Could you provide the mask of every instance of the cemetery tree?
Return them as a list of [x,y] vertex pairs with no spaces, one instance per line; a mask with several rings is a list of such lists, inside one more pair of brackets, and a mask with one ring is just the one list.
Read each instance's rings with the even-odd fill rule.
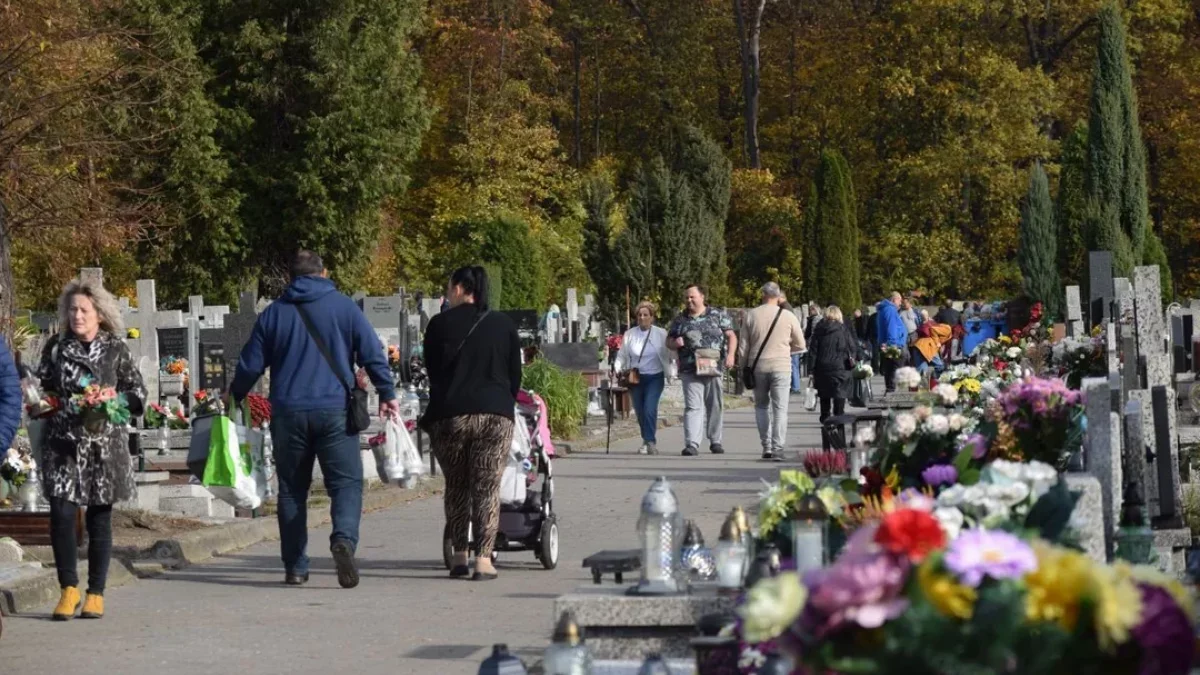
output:
[[[617,301],[619,307],[627,287],[631,301],[657,298],[654,241],[651,232],[654,223],[661,219],[661,195],[654,194],[655,186],[650,176],[645,175],[648,167],[640,167],[631,188],[632,192],[626,226],[616,237],[611,249],[611,271],[613,283],[617,285],[617,292],[622,296]],[[660,312],[666,313],[666,307],[660,307]]]
[[794,277],[798,265],[800,248],[795,239],[800,223],[799,206],[794,197],[786,193],[774,175],[768,170],[741,169],[733,171],[733,188],[728,219],[726,225],[726,244],[732,278],[740,281],[739,294],[744,302],[757,302],[760,286],[767,281],[778,281],[783,288],[796,288],[799,280]]
[[583,242],[581,252],[584,264],[597,291],[598,300],[604,314],[611,315],[614,311],[622,317],[626,282],[615,265],[612,226],[614,203],[613,189],[608,180],[598,175],[587,180],[583,186],[583,204],[586,215],[583,228]]
[[1033,301],[1042,302],[1048,315],[1056,321],[1061,316],[1063,291],[1056,268],[1057,246],[1053,210],[1046,173],[1040,163],[1036,163],[1031,171],[1029,191],[1021,206],[1020,235],[1017,259],[1022,274],[1024,294]]
[[[712,138],[693,125],[676,126],[668,136],[670,140],[666,150],[666,157],[671,171],[679,176],[687,187],[688,199],[695,202],[696,221],[685,236],[690,238],[695,249],[692,254],[696,268],[693,274],[701,274],[703,283],[709,286],[710,298],[727,299],[728,269],[725,244],[725,227],[730,205],[732,166],[720,146]],[[682,298],[683,288],[677,290]]]
[[496,309],[528,309],[541,310],[545,305],[549,276],[549,272],[540,247],[531,234],[529,223],[520,217],[510,213],[501,213],[492,219],[481,223],[466,223],[464,229],[467,233],[478,233],[480,240],[478,259],[486,263],[491,263],[500,268],[502,282],[500,302]]
[[806,214],[807,239],[812,248],[804,251],[806,278],[812,285],[806,287],[805,295],[823,305],[835,304],[849,312],[862,305],[859,285],[858,230],[850,174],[844,157],[834,149],[822,152]]
[[1157,265],[1159,270],[1162,300],[1164,305],[1172,302],[1174,297],[1173,280],[1168,257],[1165,249],[1158,234],[1152,230],[1147,233],[1144,265]]
[[1054,218],[1058,233],[1057,252],[1059,275],[1064,284],[1075,285],[1085,281],[1088,248],[1085,236],[1086,199],[1084,187],[1087,159],[1087,125],[1080,122],[1062,144],[1061,166]]
[[1110,250],[1113,254],[1115,273],[1126,277],[1142,261],[1149,219],[1145,154],[1138,118],[1138,110],[1126,45],[1126,33],[1120,6],[1111,1],[1100,11],[1100,29],[1090,102],[1085,189],[1087,200],[1088,243],[1094,250]]
[[[221,123],[212,135],[232,169],[226,184],[242,196],[238,212],[245,234],[242,255],[249,276],[283,269],[287,259],[298,246],[319,251],[338,277],[354,277],[365,263],[379,230],[381,208],[386,200],[401,193],[408,182],[407,164],[416,152],[430,116],[419,81],[420,63],[411,41],[422,21],[423,4],[402,2],[379,3],[357,0],[334,3],[278,3],[265,0],[247,0],[235,3],[196,2],[193,9],[204,16],[194,39],[210,76],[205,92],[219,106]],[[264,279],[270,287],[286,280]]]

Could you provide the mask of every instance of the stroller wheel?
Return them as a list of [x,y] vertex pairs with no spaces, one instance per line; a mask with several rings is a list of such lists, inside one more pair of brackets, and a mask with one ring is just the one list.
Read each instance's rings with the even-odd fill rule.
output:
[[552,516],[543,523],[540,534],[538,557],[544,568],[551,571],[557,566],[559,554],[559,534],[556,519]]

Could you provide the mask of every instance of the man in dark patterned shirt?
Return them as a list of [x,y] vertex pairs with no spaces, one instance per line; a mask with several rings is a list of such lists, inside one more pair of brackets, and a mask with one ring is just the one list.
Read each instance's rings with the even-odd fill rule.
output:
[[667,347],[679,353],[679,371],[683,386],[685,403],[685,443],[684,456],[696,456],[703,437],[707,436],[712,454],[722,454],[723,416],[723,373],[733,367],[737,346],[737,338],[731,318],[724,310],[706,306],[704,290],[696,285],[686,288],[686,309],[673,320],[668,330]]

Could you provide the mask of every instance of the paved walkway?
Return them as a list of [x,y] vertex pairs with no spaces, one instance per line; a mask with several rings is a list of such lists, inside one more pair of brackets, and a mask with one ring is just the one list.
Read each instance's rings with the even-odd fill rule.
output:
[[[561,541],[560,566],[545,572],[530,553],[501,554],[499,581],[475,583],[449,579],[442,566],[440,543],[443,521],[440,498],[425,500],[364,517],[360,550],[362,585],[348,592],[339,588],[325,546],[329,529],[312,531],[313,570],[310,585],[299,588],[282,587],[277,542],[269,542],[183,570],[111,590],[107,598],[109,616],[99,621],[51,622],[47,615],[7,617],[0,652],[0,672],[15,675],[110,673],[114,675],[207,675],[243,672],[259,675],[353,674],[474,674],[493,643],[506,643],[529,664],[541,654],[551,633],[553,598],[591,581],[580,560],[604,548],[636,548],[635,526],[640,498],[656,475],[667,475],[676,488],[685,515],[696,520],[710,544],[715,542],[722,519],[733,505],[754,503],[762,478],[772,480],[782,465],[761,462],[753,409],[743,408],[726,414],[726,455],[681,458],[682,428],[660,431],[660,457],[637,456],[637,440],[614,444],[612,455],[594,451],[561,459],[555,464]],[[790,447],[809,448],[819,439],[815,413],[805,413],[798,395],[792,398]]]

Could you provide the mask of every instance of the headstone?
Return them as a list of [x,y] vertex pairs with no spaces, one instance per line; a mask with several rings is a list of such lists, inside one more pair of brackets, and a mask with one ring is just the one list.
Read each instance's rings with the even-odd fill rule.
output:
[[1156,460],[1156,472],[1158,481],[1159,503],[1159,517],[1153,521],[1156,527],[1162,529],[1176,529],[1182,527],[1182,498],[1179,471],[1175,400],[1175,390],[1170,386],[1155,386],[1152,391],[1152,407],[1154,419],[1154,436],[1156,448],[1163,454]]
[[1161,290],[1158,266],[1135,267],[1134,274],[1134,284],[1137,340],[1139,357],[1145,360],[1145,388],[1171,384],[1170,359],[1165,347],[1166,328],[1164,322],[1161,298]]
[[1080,495],[1070,518],[1070,526],[1079,535],[1079,543],[1090,558],[1099,562],[1107,562],[1105,521],[1101,485],[1093,475],[1067,473],[1064,478],[1070,492]]
[[[204,369],[205,388],[217,388],[216,382],[229,383],[232,379],[241,351],[249,339],[257,318],[255,293],[251,291],[240,293],[238,312],[227,315],[224,319],[224,327],[219,329],[205,329],[200,331],[201,357]],[[264,383],[260,380],[258,388]]]
[[126,340],[130,351],[143,377],[149,400],[156,403],[159,399],[158,377],[160,368],[159,328],[179,328],[185,326],[182,313],[177,310],[157,311],[156,285],[155,280],[142,280],[136,281],[137,295],[137,309],[129,312],[125,318],[127,328],[138,329],[139,338]]
[[[1151,389],[1136,389],[1128,392],[1129,400],[1137,402],[1142,413],[1144,442],[1152,453],[1153,460],[1145,462],[1143,474],[1144,497],[1147,504],[1147,511],[1152,521],[1162,517],[1166,513],[1179,513],[1180,495],[1176,442],[1177,434],[1175,402],[1176,394],[1172,387],[1164,387],[1160,396],[1164,400],[1160,404],[1166,410],[1156,409]],[[1175,484],[1173,490],[1167,487],[1168,492],[1173,492],[1177,495],[1172,504],[1163,505],[1160,500],[1164,490],[1160,485],[1160,477],[1167,470],[1160,467],[1160,462],[1165,462],[1169,466]],[[1159,424],[1163,427],[1163,433],[1159,433]]]
[[1179,314],[1175,314],[1170,316],[1171,322],[1171,348],[1173,368],[1173,373],[1184,373],[1190,370],[1188,362],[1189,358],[1187,344],[1184,339],[1184,315]]
[[1122,417],[1124,446],[1123,455],[1123,478],[1125,482],[1136,485],[1138,494],[1145,500],[1147,492],[1144,478],[1147,444],[1145,437],[1144,416],[1141,402],[1137,400],[1131,400],[1126,403]]
[[352,299],[362,308],[363,300],[367,297],[367,293],[365,291],[359,290],[352,295]]
[[1104,324],[1109,320],[1111,304],[1114,296],[1113,281],[1112,256],[1111,252],[1105,251],[1090,251],[1089,256],[1089,299],[1087,328],[1091,328]]
[[1085,472],[1099,480],[1103,510],[1105,554],[1111,556],[1113,549],[1113,534],[1120,519],[1120,512],[1122,488],[1121,471],[1121,436],[1119,415],[1111,411],[1110,381],[1104,378],[1084,378],[1081,388],[1085,394],[1085,410],[1088,422],[1085,455]]
[[566,303],[567,313],[568,342],[576,342],[579,338],[578,332],[576,327],[579,320],[579,308],[576,289],[572,288],[567,290],[567,299]]
[[1084,328],[1079,286],[1066,286],[1066,317],[1067,335],[1073,337],[1083,336]]
[[1128,278],[1115,278],[1113,281],[1114,295],[1116,300],[1117,314],[1113,319],[1124,325],[1132,326],[1135,319],[1135,305],[1133,287]]
[[198,321],[201,328],[210,329],[218,329],[224,327],[224,316],[230,313],[229,305],[205,306],[202,296],[188,296],[189,309],[184,319],[194,319]]
[[403,297],[395,296],[364,297],[362,301],[363,312],[382,343],[388,346],[401,346],[402,331]]
[[599,369],[598,346],[593,342],[582,342],[578,343],[544,344],[541,350],[542,355],[550,362],[566,370],[579,372],[584,371],[593,371]]
[[80,271],[79,278],[82,283],[103,287],[103,268],[82,268]]
[[[1119,378],[1120,364],[1120,356],[1118,352],[1118,346],[1116,324],[1115,322],[1109,322],[1105,333],[1106,341],[1106,350],[1108,371],[1111,373],[1117,373]],[[1117,385],[1119,387],[1119,379]]]
[[1138,361],[1136,337],[1131,334],[1123,334],[1121,340],[1122,380],[1122,393],[1124,402],[1129,400],[1128,392],[1141,387],[1140,374],[1138,367]]

